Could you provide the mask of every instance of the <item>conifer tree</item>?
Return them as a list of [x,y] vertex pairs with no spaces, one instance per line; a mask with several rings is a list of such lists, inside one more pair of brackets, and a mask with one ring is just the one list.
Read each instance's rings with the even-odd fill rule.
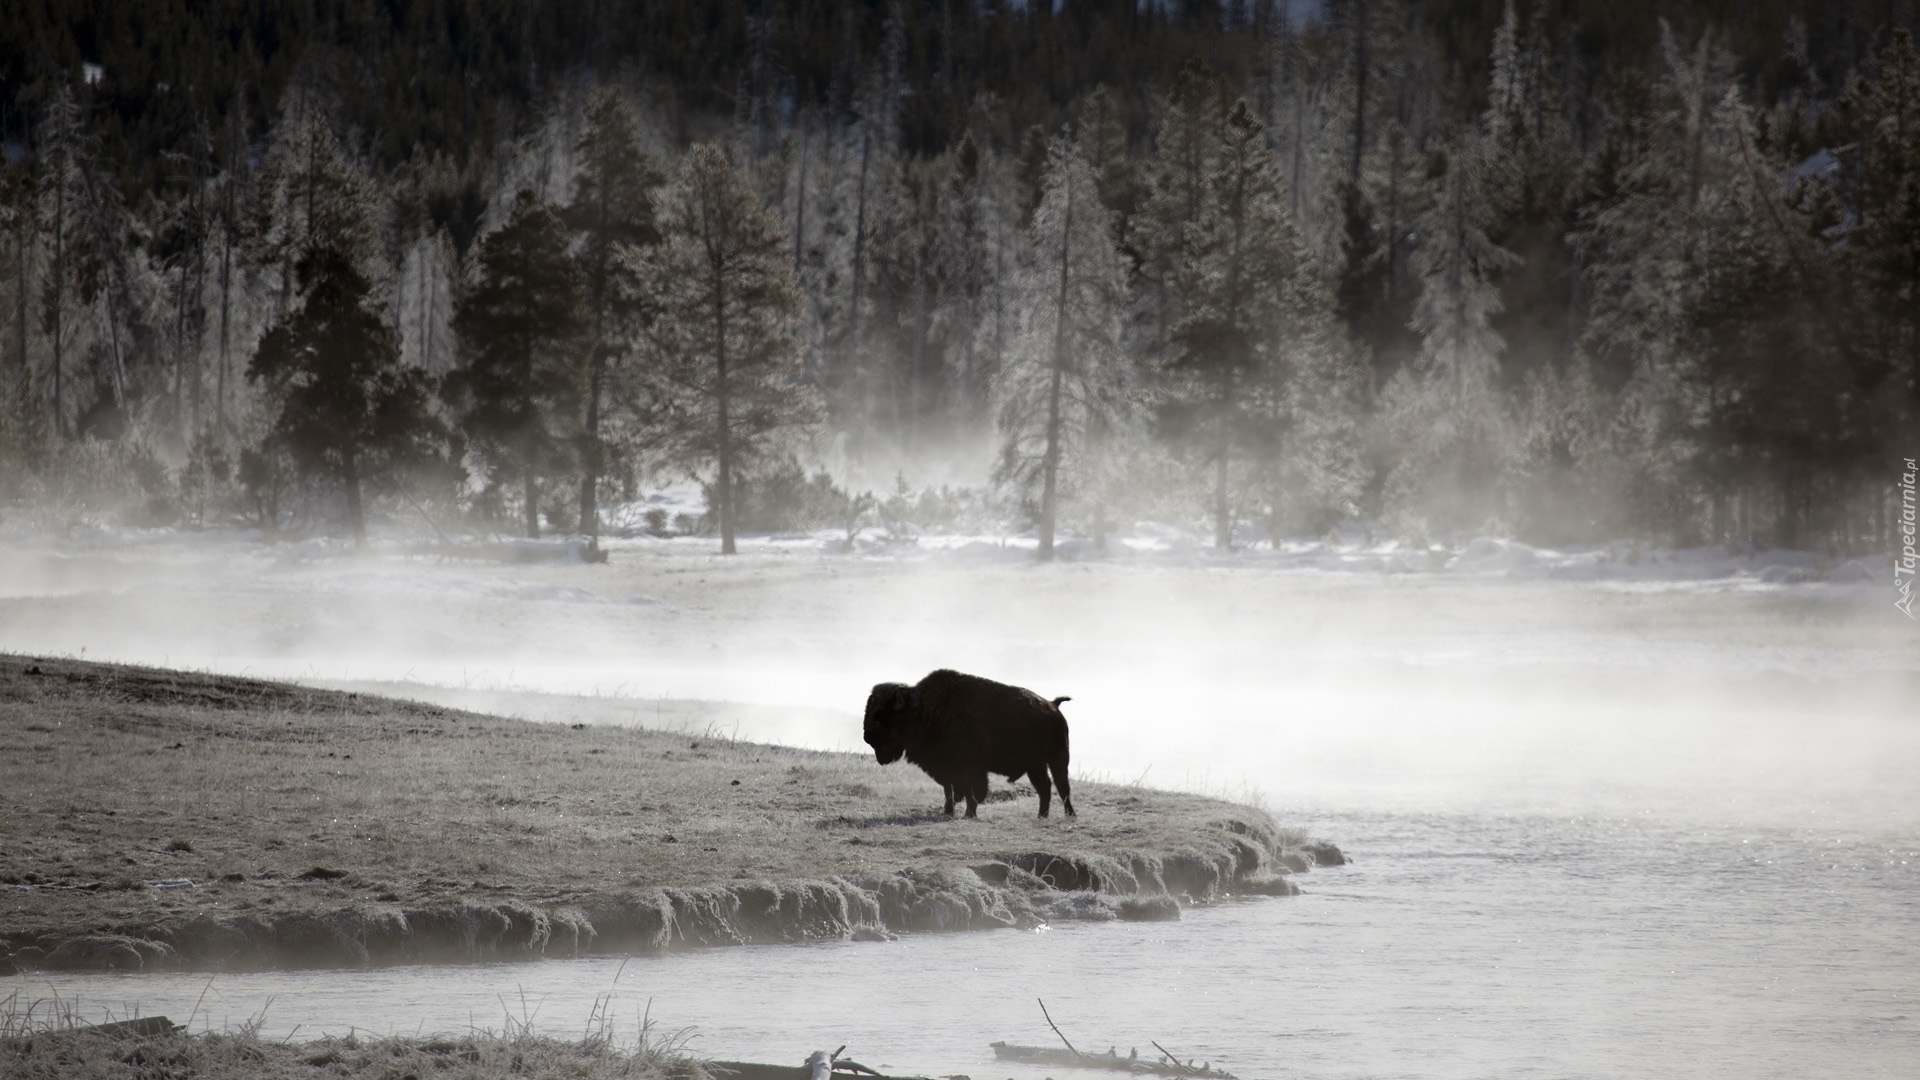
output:
[[736,482],[744,470],[778,449],[783,439],[817,427],[821,410],[813,391],[804,383],[799,345],[793,333],[800,300],[792,283],[789,244],[753,191],[751,181],[713,145],[697,144],[689,152],[661,212],[662,243],[641,261],[642,286],[654,302],[654,315],[642,335],[664,407],[662,440],[667,457],[694,472],[712,476],[712,512],[720,528],[723,555],[736,553]]
[[292,305],[297,287],[296,267],[307,251],[323,241],[356,261],[363,276],[373,282],[385,276],[376,265],[382,257],[379,229],[384,219],[384,202],[371,180],[342,146],[329,115],[334,102],[308,75],[288,88],[281,117],[273,128],[252,194],[251,221],[242,226],[253,243],[252,260],[278,283],[272,310],[280,316]]
[[1389,479],[1395,501],[1410,510],[1424,511],[1431,524],[1446,527],[1478,527],[1492,514],[1505,454],[1498,376],[1502,341],[1491,323],[1500,310],[1498,275],[1518,261],[1485,235],[1491,217],[1479,147],[1467,141],[1455,146],[1434,205],[1421,224],[1422,243],[1413,260],[1421,285],[1411,325],[1422,341],[1414,366],[1418,374],[1397,390],[1395,409],[1409,441],[1397,475]]
[[267,440],[287,453],[301,473],[337,483],[344,494],[349,527],[357,547],[367,543],[363,490],[367,485],[400,482],[406,470],[435,461],[446,431],[430,408],[432,379],[419,368],[401,366],[395,334],[371,304],[372,288],[346,253],[323,242],[309,249],[297,268],[304,302],[267,333],[246,372],[249,381],[265,384],[276,409]]
[[1888,421],[1920,417],[1920,60],[1911,33],[1898,29],[1873,65],[1871,78],[1859,78],[1849,85],[1845,102],[1847,117],[1862,152],[1856,185],[1859,223],[1847,231],[1847,261],[1863,285],[1862,328],[1880,360],[1876,376],[1889,382],[1893,398],[1904,398]]
[[641,143],[638,125],[617,90],[606,86],[595,91],[589,100],[585,128],[578,146],[574,197],[564,216],[579,241],[579,259],[584,277],[584,299],[590,323],[587,362],[581,392],[584,408],[579,437],[579,531],[591,539],[598,536],[598,487],[606,467],[606,446],[602,434],[606,370],[630,335],[626,323],[644,316],[624,269],[632,264],[617,256],[623,248],[644,248],[660,242],[655,210],[656,192],[664,179]]
[[1376,389],[1412,358],[1419,341],[1410,331],[1412,304],[1417,293],[1412,280],[1411,260],[1419,234],[1415,226],[1432,204],[1433,184],[1429,172],[1430,159],[1398,121],[1390,118],[1383,123],[1374,153],[1369,156],[1363,192],[1373,211],[1371,220],[1378,231],[1372,264],[1374,292],[1367,297],[1368,305],[1350,324],[1354,333],[1369,346],[1372,354],[1371,386]]
[[950,398],[958,425],[969,427],[985,419],[990,388],[998,375],[1007,324],[1008,297],[1016,291],[1012,282],[1016,211],[1003,161],[967,131],[940,160],[940,189],[936,204],[936,265],[941,276],[942,294],[936,316],[955,386]]
[[917,436],[925,431],[944,386],[943,348],[937,316],[949,269],[941,265],[940,220],[937,205],[944,184],[938,161],[909,163],[898,170],[885,220],[885,240],[875,245],[877,269],[875,286],[876,332],[874,338],[882,368],[882,407],[901,453],[912,453]]
[[1518,260],[1485,234],[1492,217],[1481,158],[1470,143],[1455,147],[1436,202],[1421,224],[1422,244],[1414,258],[1422,289],[1414,310],[1413,327],[1423,337],[1417,364],[1434,379],[1450,409],[1463,410],[1492,392],[1497,382],[1499,356],[1504,344],[1490,324],[1501,308],[1496,276]]
[[1028,231],[1034,261],[1023,284],[1023,332],[1003,376],[999,425],[1003,442],[996,478],[1029,492],[1038,486],[1038,558],[1052,559],[1062,495],[1086,480],[1103,449],[1102,436],[1116,420],[1127,379],[1120,332],[1125,300],[1125,265],[1118,249],[1114,213],[1101,199],[1099,177],[1075,140],[1063,135],[1052,140],[1042,196]]
[[85,174],[89,149],[80,109],[69,87],[61,85],[49,101],[41,132],[43,158],[40,215],[47,246],[45,277],[40,300],[42,331],[49,341],[49,401],[54,431],[63,437],[71,431],[68,370],[82,304],[78,297],[83,279],[98,280],[95,268],[89,265],[91,253],[86,225],[89,186]]
[[1222,123],[1217,153],[1205,171],[1198,212],[1187,229],[1172,286],[1183,316],[1170,335],[1176,351],[1167,364],[1173,378],[1167,418],[1174,430],[1184,431],[1212,472],[1212,510],[1216,547],[1231,548],[1234,513],[1233,463],[1255,437],[1260,418],[1246,411],[1246,394],[1272,375],[1288,313],[1287,286],[1303,270],[1299,237],[1286,207],[1286,196],[1261,123],[1244,100],[1235,102]]
[[1140,276],[1147,290],[1161,338],[1180,320],[1179,293],[1173,286],[1190,230],[1198,223],[1209,201],[1208,178],[1216,167],[1222,140],[1221,124],[1233,104],[1225,81],[1197,60],[1187,65],[1170,91],[1156,130],[1154,154],[1144,167],[1145,194],[1139,210],[1132,220],[1130,243],[1138,255]]
[[584,275],[569,253],[567,233],[556,215],[523,189],[505,226],[483,239],[478,252],[478,281],[459,301],[454,320],[464,362],[445,379],[443,391],[460,428],[496,483],[518,482],[525,533],[530,539],[540,536],[539,482],[572,473],[579,425],[582,357],[589,328]]

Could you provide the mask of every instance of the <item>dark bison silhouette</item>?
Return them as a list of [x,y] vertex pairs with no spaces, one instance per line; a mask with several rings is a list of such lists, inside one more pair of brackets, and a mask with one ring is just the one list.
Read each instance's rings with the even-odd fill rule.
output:
[[1026,689],[945,669],[932,672],[916,685],[884,683],[874,686],[865,709],[864,736],[882,766],[906,757],[944,787],[945,813],[953,815],[957,797],[965,800],[967,818],[977,817],[977,804],[986,798],[989,773],[1002,774],[1011,781],[1027,775],[1039,796],[1039,817],[1048,817],[1053,786],[1057,784],[1066,815],[1075,815],[1070,796],[1068,723],[1058,706],[1069,697],[1048,700]]

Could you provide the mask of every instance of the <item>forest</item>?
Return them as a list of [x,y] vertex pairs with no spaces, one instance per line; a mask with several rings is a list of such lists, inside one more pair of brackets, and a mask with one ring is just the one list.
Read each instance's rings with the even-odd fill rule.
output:
[[[1140,520],[1174,523],[1221,548],[1321,535],[1344,522],[1414,544],[1485,534],[1563,546],[1619,539],[1878,553],[1893,543],[1900,461],[1920,453],[1920,9],[1914,0],[1608,3],[1601,0],[720,0],[162,1],[14,0],[0,42],[0,519],[56,530],[90,522],[339,535],[365,545],[370,526],[443,533],[706,532],[732,553],[739,533],[970,520],[1035,535],[1042,558],[1066,535],[1105,541]],[[688,479],[705,488],[706,514],[670,521],[643,496]]]

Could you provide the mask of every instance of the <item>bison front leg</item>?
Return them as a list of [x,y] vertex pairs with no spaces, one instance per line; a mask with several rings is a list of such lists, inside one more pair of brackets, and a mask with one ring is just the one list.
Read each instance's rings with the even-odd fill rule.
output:
[[966,818],[977,818],[977,807],[980,801],[985,798],[988,788],[988,776],[983,772],[969,782],[965,788]]
[[956,807],[956,785],[949,783],[943,785],[944,800],[944,814],[950,817],[954,816]]

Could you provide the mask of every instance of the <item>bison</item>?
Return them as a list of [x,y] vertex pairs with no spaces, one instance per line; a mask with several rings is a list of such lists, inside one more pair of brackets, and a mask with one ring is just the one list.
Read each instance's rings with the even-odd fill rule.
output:
[[1066,815],[1076,815],[1070,798],[1068,724],[1059,707],[1068,697],[1047,700],[1028,690],[945,669],[932,672],[915,686],[885,682],[873,687],[865,711],[864,737],[882,766],[906,757],[944,787],[945,813],[953,816],[957,797],[965,800],[967,818],[977,817],[977,806],[987,795],[989,773],[998,773],[1013,781],[1026,774],[1039,795],[1039,817],[1048,817],[1053,786],[1057,784]]

